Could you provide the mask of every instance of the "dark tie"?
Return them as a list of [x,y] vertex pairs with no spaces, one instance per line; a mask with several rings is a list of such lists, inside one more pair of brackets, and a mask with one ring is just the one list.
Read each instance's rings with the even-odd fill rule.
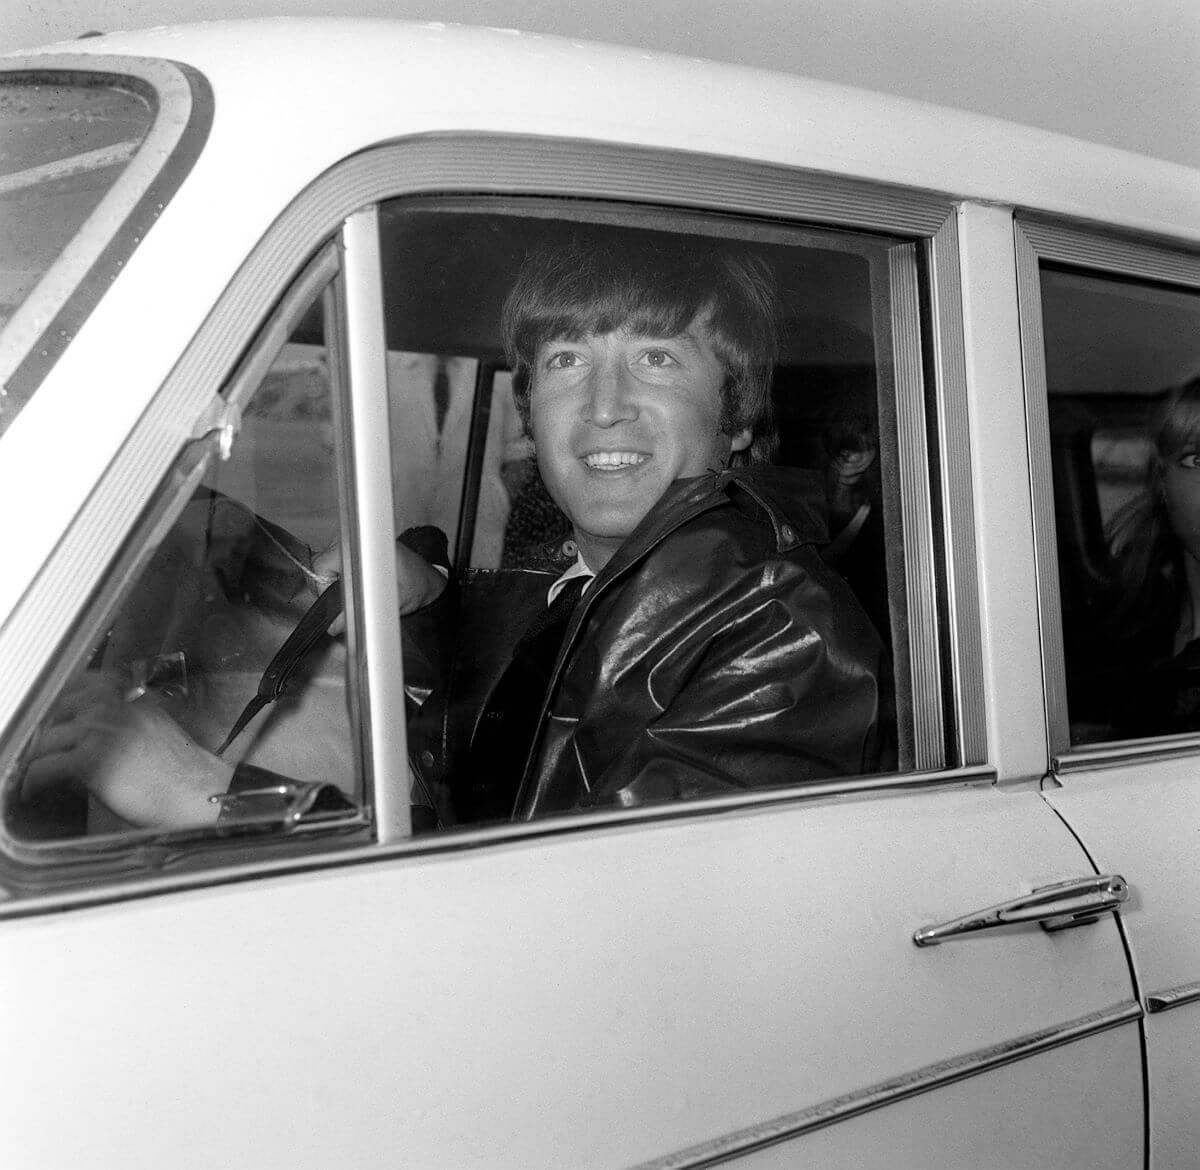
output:
[[450,389],[447,368],[447,358],[437,355],[436,360],[433,387],[433,395],[435,410],[436,431],[440,435],[443,429],[450,402]]
[[476,726],[469,752],[465,801],[460,800],[459,815],[464,820],[505,820],[511,817],[524,768],[537,736],[539,714],[559,650],[575,606],[589,578],[569,580],[552,604],[539,613],[516,645],[510,663],[490,693]]

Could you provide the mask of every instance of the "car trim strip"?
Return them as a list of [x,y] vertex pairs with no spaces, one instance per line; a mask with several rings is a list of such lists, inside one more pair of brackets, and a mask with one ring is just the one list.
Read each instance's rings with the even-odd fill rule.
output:
[[[1057,548],[1053,518],[1053,491],[1047,378],[1044,351],[1043,316],[1038,255],[1018,221],[1014,226],[1022,364],[1026,401],[1026,421],[1029,470],[1034,517],[1035,570],[1040,601],[1039,624],[1043,649],[1043,686],[1048,756],[1068,745],[1063,738],[1069,736],[1065,682],[1065,662],[1061,617],[1061,601],[1057,567]],[[1049,518],[1038,504],[1047,501]]]
[[1144,1015],[1137,1001],[1123,1001],[1113,1006],[953,1058],[936,1062],[887,1080],[650,1161],[639,1164],[637,1170],[693,1170],[718,1165],[732,1159],[829,1126],[876,1109],[1036,1055],[1059,1046],[1141,1019]]
[[1200,982],[1192,982],[1146,995],[1146,1009],[1148,1013],[1157,1014],[1191,1003],[1200,1001]]
[[[168,60],[64,54],[7,60],[2,64],[5,76],[53,77],[56,82],[125,85],[157,106],[150,129],[113,185],[5,326],[0,351],[0,383],[18,400],[30,397],[190,171],[207,139],[213,116],[213,99],[207,80],[194,69]],[[95,229],[97,224],[120,222],[114,233]]]
[[890,249],[888,261],[891,300],[897,451],[900,467],[899,503],[902,522],[907,617],[912,629],[926,632],[896,650],[906,650],[912,678],[912,724],[914,760],[917,768],[935,767],[944,762],[944,727],[942,705],[919,701],[919,697],[941,693],[941,642],[938,625],[936,576],[933,559],[933,542],[927,538],[933,529],[929,484],[929,467],[916,251],[910,244]]
[[1101,271],[1110,276],[1157,280],[1200,289],[1200,254],[1183,246],[1167,247],[1107,236],[1037,217],[1018,215],[1014,225],[1021,343],[1026,402],[1026,421],[1034,522],[1035,555],[1044,661],[1044,690],[1048,754],[1056,771],[1098,766],[1143,754],[1172,754],[1176,744],[1143,746],[1132,752],[1123,744],[1076,753],[1071,750],[1055,518],[1040,267],[1043,260]]
[[928,247],[931,254],[929,268],[932,305],[931,355],[940,396],[934,421],[938,431],[938,452],[941,464],[945,552],[946,588],[940,591],[949,610],[949,628],[955,632],[950,644],[951,695],[962,764],[980,763],[987,759],[984,677],[979,665],[983,661],[970,437],[967,397],[966,353],[958,239],[959,210],[939,227]]
[[1195,755],[1200,748],[1200,734],[1188,734],[1166,738],[1150,738],[1116,742],[1098,746],[1092,745],[1053,755],[1051,761],[1051,770],[1058,775],[1126,765],[1132,762],[1146,762]]
[[1181,241],[1164,241],[1162,246],[1149,241],[1124,239],[1114,235],[1101,235],[1076,226],[1039,216],[1022,214],[1019,218],[1021,231],[1040,259],[1132,277],[1196,286],[1200,284],[1200,249]]
[[359,725],[366,733],[362,763],[369,782],[378,840],[384,843],[412,836],[409,786],[398,779],[409,775],[406,720],[395,715],[405,710],[401,640],[395,616],[400,611],[395,556],[395,528],[391,478],[377,473],[390,465],[389,399],[378,208],[373,204],[347,217],[342,230],[345,329],[343,338],[349,394],[342,387],[339,396],[349,443],[342,448],[352,451],[352,482],[343,484],[342,498],[349,507],[343,517],[343,531],[353,531],[358,541],[346,566],[358,604],[348,606],[347,621],[352,624],[361,616],[363,628],[351,642],[362,649],[366,686],[358,687]]
[[[276,843],[284,850],[308,836],[311,852],[266,855],[261,843],[243,859],[186,871],[187,841],[175,845],[152,830],[124,835],[130,849],[153,848],[162,866],[152,873],[107,873],[102,884],[81,866],[77,885],[43,892],[36,886],[36,870],[26,863],[15,874],[10,860],[0,853],[0,898],[5,885],[19,889],[19,896],[0,902],[0,920],[130,901],[179,891],[361,864],[375,864],[438,853],[450,853],[490,844],[557,838],[622,823],[639,825],[717,815],[749,814],[762,807],[799,805],[839,797],[955,787],[991,787],[997,782],[994,769],[979,766],[931,773],[913,773],[849,778],[636,809],[599,811],[583,816],[566,814],[530,822],[499,825],[415,837],[392,844],[360,844],[326,836],[319,846],[320,828],[300,826],[290,840]],[[92,854],[100,855],[113,838],[96,838],[89,852],[86,839],[73,842],[72,857],[66,858],[62,847],[41,846],[48,860],[59,866],[50,879],[63,882],[65,864],[88,861]],[[34,846],[24,846],[21,859],[27,859]]]

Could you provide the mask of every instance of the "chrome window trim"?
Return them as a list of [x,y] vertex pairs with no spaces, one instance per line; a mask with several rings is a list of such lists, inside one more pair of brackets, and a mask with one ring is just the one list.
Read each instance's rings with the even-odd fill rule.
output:
[[[206,79],[191,67],[167,60],[67,54],[6,59],[0,66],[2,74],[46,78],[60,84],[100,82],[130,88],[155,105],[151,128],[114,184],[0,332],[0,385],[23,401],[31,395],[188,174],[206,142],[213,115],[213,97]],[[119,223],[115,233],[98,225]]]
[[[0,901],[0,921],[34,915],[115,904],[179,892],[362,865],[374,865],[468,850],[479,846],[565,839],[615,826],[646,826],[710,816],[751,815],[763,809],[786,808],[847,797],[867,798],[917,790],[928,791],[946,788],[992,788],[998,780],[994,768],[980,766],[931,772],[855,777],[783,789],[764,790],[689,802],[668,803],[639,809],[602,811],[552,817],[541,820],[478,828],[447,834],[429,834],[387,844],[347,842],[321,852],[255,854],[248,860],[236,859],[200,868],[163,872],[104,875],[104,882],[57,889]],[[329,845],[329,839],[319,842],[313,836],[312,845]]]
[[[954,363],[963,346],[956,207],[947,197],[734,159],[558,139],[457,133],[424,135],[398,140],[348,158],[321,176],[288,206],[236,274],[40,574],[0,633],[0,727],[8,724],[69,632],[67,615],[79,612],[104,573],[113,548],[126,538],[187,436],[240,355],[250,321],[257,321],[294,278],[299,258],[339,232],[347,218],[373,203],[406,195],[469,193],[582,197],[780,218],[841,229],[860,228],[918,240],[937,277],[930,327],[937,340],[938,368],[947,381],[935,388],[943,432],[941,510],[955,519],[944,535],[956,583],[974,582],[974,547],[963,543],[973,509],[965,424],[967,416],[965,374]],[[875,789],[901,789],[964,782],[962,771],[860,778],[772,793],[744,793],[719,803],[721,809]],[[982,676],[978,589],[965,587],[954,598],[950,653],[962,677]],[[958,759],[983,758],[984,706],[960,699]],[[507,827],[439,837],[433,848],[450,849],[514,835]],[[927,500],[904,541],[929,549],[934,540]],[[935,673],[932,693],[914,695],[914,706],[944,708],[943,679]],[[906,456],[911,467],[928,458],[923,430]],[[680,805],[679,816],[706,812],[706,801]],[[937,636],[937,622],[927,631],[909,627],[912,641]],[[532,826],[521,836],[564,831],[549,824]],[[661,820],[661,810],[636,810],[626,816]],[[591,813],[588,826],[607,824],[613,818]],[[938,597],[938,583],[930,578],[921,588]],[[923,496],[936,487],[921,483]]]
[[[916,247],[911,244],[891,248],[888,255],[895,393],[895,420],[900,477],[899,508],[903,538],[907,621],[910,634],[894,651],[898,666],[906,662],[911,679],[912,756],[916,769],[936,767],[945,762],[945,741],[942,703],[921,702],[921,698],[941,694],[942,685],[932,505],[929,489],[929,466]],[[904,712],[898,712],[901,729],[905,726]],[[897,685],[897,700],[903,699],[903,688]],[[906,756],[901,736],[901,764]]]
[[931,352],[938,405],[936,419],[942,491],[942,520],[945,530],[944,558],[947,580],[941,592],[948,607],[949,626],[954,634],[948,641],[954,723],[961,765],[983,763],[987,758],[981,609],[976,538],[967,390],[966,357],[959,243],[960,209],[944,221],[926,247],[931,300]]
[[[337,396],[348,409],[343,440],[353,447],[353,484],[341,496],[350,506],[343,518],[343,531],[355,533],[357,546],[342,559],[358,604],[346,606],[351,644],[366,648],[358,661],[359,728],[363,736],[362,763],[379,843],[411,837],[409,786],[398,781],[408,774],[406,719],[396,716],[405,709],[396,570],[385,330],[378,209],[373,204],[346,217],[341,234],[345,296],[345,361],[350,393]],[[356,640],[353,626],[360,615],[365,628]]]
[[637,1170],[702,1170],[861,1115],[865,1113],[940,1088],[1143,1018],[1142,1006],[1131,1000],[1010,1040],[929,1065],[800,1110],[638,1165]]
[[1195,737],[1168,737],[1071,748],[1053,490],[1048,394],[1039,265],[1045,261],[1088,269],[1106,275],[1158,281],[1200,291],[1200,250],[1185,241],[1169,248],[1160,241],[1141,241],[1019,212],[1013,221],[1027,433],[1040,625],[1043,645],[1044,689],[1048,761],[1054,771],[1074,771],[1123,761],[1185,754],[1195,750]]
[[1031,214],[1018,213],[1016,219],[1021,231],[1040,259],[1094,269],[1110,274],[1194,286],[1200,283],[1200,245],[1192,241],[1139,240],[1118,234],[1103,234],[1101,226],[1093,229]]
[[1051,755],[1051,769],[1056,775],[1080,772],[1099,768],[1124,766],[1133,761],[1144,763],[1156,760],[1194,755],[1200,752],[1200,733],[1188,735],[1127,740],[1099,745],[1087,745]]

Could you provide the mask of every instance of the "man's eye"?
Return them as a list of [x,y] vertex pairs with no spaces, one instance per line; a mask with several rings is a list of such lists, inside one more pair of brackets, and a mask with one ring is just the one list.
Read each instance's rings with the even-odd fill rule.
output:
[[546,362],[547,368],[556,369],[571,369],[578,365],[579,359],[578,355],[569,351],[560,351],[551,355]]
[[1178,457],[1178,465],[1183,468],[1191,470],[1200,470],[1200,452],[1193,452],[1189,451]]
[[655,349],[647,350],[643,355],[643,360],[652,367],[657,368],[662,368],[678,364],[674,356],[665,350]]

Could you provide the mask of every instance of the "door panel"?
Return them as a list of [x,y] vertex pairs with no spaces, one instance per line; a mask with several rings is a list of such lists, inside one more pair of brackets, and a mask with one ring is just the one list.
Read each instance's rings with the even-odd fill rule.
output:
[[[1036,793],[981,786],[830,798],[820,802],[585,830],[446,853],[394,853],[373,863],[211,888],[8,924],[0,986],[0,1045],[15,1054],[0,1119],[16,1165],[325,1167],[340,1159],[356,1165],[546,1166],[625,1165],[673,1154],[696,1144],[1130,1001],[1131,981],[1113,920],[1051,935],[1031,924],[915,948],[912,930],[1088,871],[1086,857]],[[962,1164],[987,1165],[995,1140],[1032,1095],[1064,1131],[1106,1127],[1090,1166],[1126,1167],[1142,1133],[1140,1066],[1129,1026],[920,1097],[919,1117],[937,1133],[961,1133]],[[867,1121],[852,1118],[829,1131],[848,1150],[896,1106]],[[155,1103],[130,1126],[130,1102]]]
[[[1104,1096],[1113,1066],[1135,1067],[1140,1061],[1138,1027],[1131,1024],[942,1089],[935,1095],[922,1095],[858,1117],[852,1123],[823,1129],[796,1141],[772,1147],[733,1163],[740,1170],[766,1170],[801,1165],[833,1170],[926,1170],[930,1167],[961,1167],[973,1170],[1044,1170],[1048,1167],[1140,1166],[1143,1161],[1140,1093],[1132,1089],[1109,1101]],[[1063,1080],[1075,1085],[1081,1097],[1073,1104],[1080,1124],[1064,1124],[1059,1109]],[[1004,1112],[992,1107],[995,1100],[1005,1101]]]
[[[1098,867],[1129,879],[1131,898],[1121,913],[1143,1002],[1200,981],[1200,945],[1193,930],[1200,890],[1196,733],[1200,731],[1194,668],[1196,599],[1193,595],[1200,421],[1194,405],[1200,396],[1200,260],[1192,250],[1152,241],[1137,242],[1021,218],[1016,235],[1044,660],[1050,777],[1045,796],[1072,827]],[[1200,1042],[1200,1005],[1194,1000],[1145,1017],[1151,1165],[1162,1167],[1196,1166],[1200,1127],[1195,1108],[1200,1089],[1195,1053]]]
[[[1144,760],[1090,772],[1069,772],[1046,797],[1074,827],[1099,867],[1113,866],[1131,882],[1131,898],[1122,916],[1131,946],[1142,999],[1200,981],[1200,937],[1194,927],[1200,899],[1200,795],[1195,756],[1170,760]],[[1151,1165],[1159,1169],[1194,1167],[1200,1140],[1200,1117],[1195,1106],[1200,1097],[1200,1001],[1190,1001],[1164,1012],[1148,1013],[1145,1023],[1152,1123]]]

